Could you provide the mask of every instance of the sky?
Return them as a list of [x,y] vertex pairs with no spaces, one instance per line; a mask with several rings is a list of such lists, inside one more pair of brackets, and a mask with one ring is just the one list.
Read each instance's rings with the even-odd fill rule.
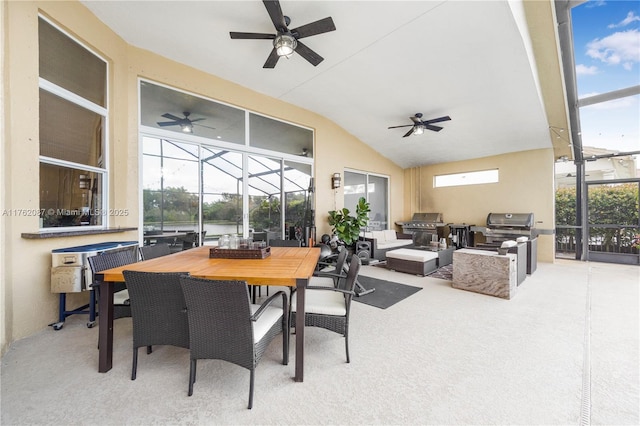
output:
[[[611,91],[640,85],[640,0],[590,0],[572,9],[572,19],[577,86],[579,99]],[[598,147],[621,152],[640,151],[640,94],[582,108],[580,108],[582,143],[584,147]]]

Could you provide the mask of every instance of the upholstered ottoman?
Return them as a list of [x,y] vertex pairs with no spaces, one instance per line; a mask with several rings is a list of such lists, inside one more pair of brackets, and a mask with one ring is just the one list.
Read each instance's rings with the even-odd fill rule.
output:
[[409,249],[397,249],[386,252],[387,269],[425,276],[437,269],[437,264],[438,254],[434,252],[428,251]]

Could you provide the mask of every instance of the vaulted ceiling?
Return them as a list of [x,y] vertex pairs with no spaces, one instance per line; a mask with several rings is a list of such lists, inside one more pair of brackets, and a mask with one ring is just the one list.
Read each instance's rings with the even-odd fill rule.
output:
[[[548,127],[567,128],[565,102],[552,1],[533,1],[281,1],[282,10],[291,20],[290,29],[331,16],[337,30],[303,39],[304,43],[325,59],[316,68],[296,53],[289,59],[280,59],[274,69],[262,68],[272,48],[271,40],[232,40],[228,32],[276,33],[262,1],[82,1],[93,13],[128,43],[327,117],[403,168],[482,157],[527,150],[554,147],[556,156],[570,155],[566,141],[556,141]],[[391,126],[411,124],[410,117],[419,112],[427,119],[448,115],[452,120],[440,124],[444,130],[403,138],[408,128],[387,129]]]

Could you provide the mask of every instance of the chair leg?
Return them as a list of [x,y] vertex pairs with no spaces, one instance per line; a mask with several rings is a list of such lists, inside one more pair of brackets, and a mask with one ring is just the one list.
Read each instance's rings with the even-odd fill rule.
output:
[[132,371],[131,380],[135,380],[136,379],[137,369],[138,351],[138,348],[133,348],[133,354],[132,367]]
[[254,385],[255,371],[255,367],[250,370],[250,389],[249,398],[248,409],[252,409],[253,399]]
[[346,353],[347,363],[350,363],[349,349],[348,334],[348,326],[347,329],[345,331],[345,336],[344,334],[345,339],[345,343]]
[[189,385],[188,396],[192,396],[193,392],[193,385],[195,381],[196,369],[196,359],[191,359],[190,366],[190,372]]
[[287,313],[283,314],[283,331],[282,335],[283,343],[283,365],[288,365],[289,345],[289,339],[290,331],[288,323],[288,322],[286,317]]
[[147,347],[147,354],[151,354],[152,352],[152,346],[150,345],[148,346]]

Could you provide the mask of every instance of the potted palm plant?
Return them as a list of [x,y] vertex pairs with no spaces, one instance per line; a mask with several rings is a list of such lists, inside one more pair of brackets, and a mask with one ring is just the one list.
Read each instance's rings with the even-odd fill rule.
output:
[[333,233],[344,243],[347,248],[352,248],[359,237],[360,233],[362,227],[366,226],[370,209],[370,205],[364,197],[360,197],[356,206],[355,216],[350,215],[350,210],[346,208],[339,210],[329,211],[329,223],[332,227]]

